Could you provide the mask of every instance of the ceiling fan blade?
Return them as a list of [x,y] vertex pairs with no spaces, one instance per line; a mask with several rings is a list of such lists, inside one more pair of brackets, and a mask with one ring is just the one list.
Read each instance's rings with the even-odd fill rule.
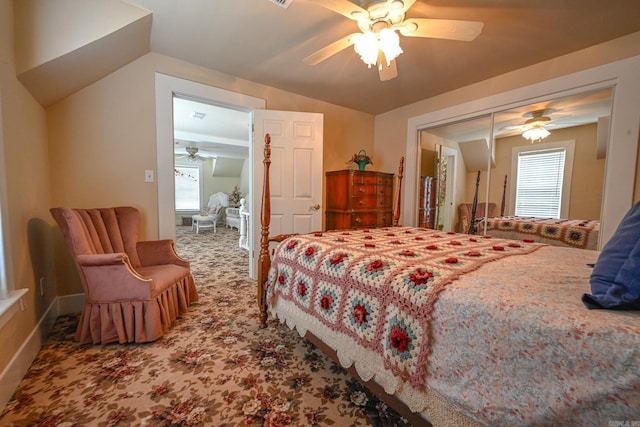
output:
[[395,59],[390,62],[389,67],[385,64],[381,64],[379,67],[379,76],[381,81],[387,81],[395,78],[398,76],[396,63]]
[[398,76],[396,63],[395,59],[391,61],[387,66],[387,62],[384,54],[381,49],[379,52],[377,66],[379,71],[379,75],[380,81],[387,81],[395,78]]
[[368,18],[368,11],[347,0],[310,0],[314,3],[331,10],[344,16],[350,19],[358,21],[358,20]]
[[408,19],[396,27],[403,36],[424,37],[465,41],[471,41],[477,37],[481,32],[484,25],[484,22],[437,19],[416,18],[412,19]]
[[308,65],[315,65],[325,60],[331,56],[337,53],[354,44],[354,36],[359,33],[354,33],[340,39],[328,45],[305,58],[304,58],[303,62]]

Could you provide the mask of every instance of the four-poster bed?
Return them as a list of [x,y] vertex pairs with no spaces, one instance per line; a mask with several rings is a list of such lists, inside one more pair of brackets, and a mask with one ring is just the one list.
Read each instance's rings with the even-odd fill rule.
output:
[[[399,226],[378,229],[318,232],[312,234],[269,237],[270,207],[269,178],[270,150],[268,134],[265,147],[261,245],[258,286],[261,325],[265,327],[268,312],[304,336],[346,369],[415,425],[603,425],[608,421],[639,419],[638,409],[633,406],[640,400],[640,312],[587,311],[579,299],[589,288],[590,263],[596,262],[596,252]],[[271,263],[269,242],[279,242]]]

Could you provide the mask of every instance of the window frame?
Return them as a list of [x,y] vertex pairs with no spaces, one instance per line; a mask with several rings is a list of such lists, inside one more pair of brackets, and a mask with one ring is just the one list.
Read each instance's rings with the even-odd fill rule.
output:
[[511,212],[515,213],[516,194],[518,177],[518,157],[520,153],[541,151],[539,152],[563,149],[565,150],[565,160],[561,200],[560,214],[560,218],[569,218],[570,195],[575,149],[575,140],[565,140],[567,141],[547,142],[541,142],[514,147],[512,148],[511,165],[511,170],[509,206]]
[[[195,162],[176,161],[173,167],[186,167],[191,168],[198,169],[199,189],[199,205],[197,209],[178,209],[175,205],[175,193],[174,196],[174,205],[176,213],[199,212],[203,210],[204,200],[203,201],[204,193],[204,177],[203,166],[202,162],[193,163]],[[175,172],[174,174],[174,182],[175,180]]]

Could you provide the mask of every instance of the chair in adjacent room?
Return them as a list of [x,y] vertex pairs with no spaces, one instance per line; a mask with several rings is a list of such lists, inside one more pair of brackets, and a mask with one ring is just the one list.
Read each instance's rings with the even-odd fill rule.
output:
[[155,341],[166,332],[177,317],[188,310],[190,304],[199,300],[189,262],[176,255],[173,240],[138,241],[139,211],[131,206],[95,209],[51,208],[51,214],[58,224],[77,267],[86,297],[75,338],[82,344],[144,342]]
[[225,221],[226,227],[231,228],[235,228],[239,230],[240,228],[240,208],[227,208],[226,211],[226,216]]

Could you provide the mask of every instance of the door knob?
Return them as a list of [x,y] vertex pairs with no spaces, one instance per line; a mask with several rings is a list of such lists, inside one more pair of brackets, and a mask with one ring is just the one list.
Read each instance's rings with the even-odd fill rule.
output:
[[310,210],[315,211],[319,210],[320,208],[320,204],[310,205]]

